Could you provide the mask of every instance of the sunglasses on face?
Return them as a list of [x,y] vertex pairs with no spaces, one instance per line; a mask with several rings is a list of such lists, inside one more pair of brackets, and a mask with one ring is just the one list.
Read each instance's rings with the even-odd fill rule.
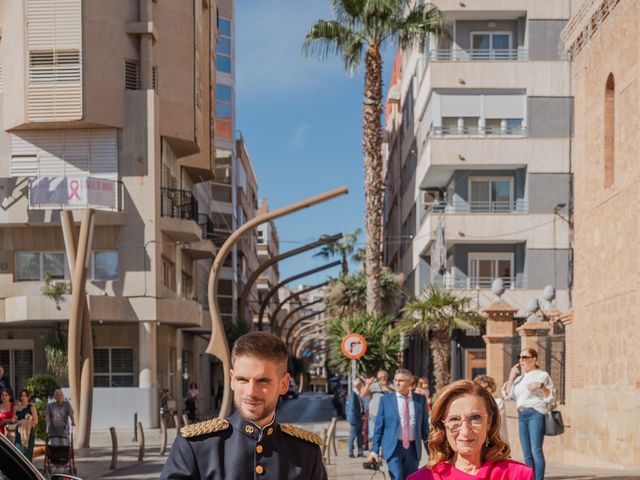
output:
[[519,359],[530,359],[535,357],[523,355],[521,355],[520,354]]

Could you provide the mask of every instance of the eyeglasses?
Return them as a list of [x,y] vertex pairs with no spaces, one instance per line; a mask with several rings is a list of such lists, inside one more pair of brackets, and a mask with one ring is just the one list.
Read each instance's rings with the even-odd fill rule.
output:
[[525,355],[521,355],[520,354],[519,359],[530,359],[535,357]]
[[473,414],[468,417],[464,418],[459,416],[452,416],[442,421],[443,425],[453,433],[458,432],[462,427],[463,422],[468,422],[472,429],[477,430],[483,426],[485,417],[487,417],[487,414],[484,415],[480,414]]

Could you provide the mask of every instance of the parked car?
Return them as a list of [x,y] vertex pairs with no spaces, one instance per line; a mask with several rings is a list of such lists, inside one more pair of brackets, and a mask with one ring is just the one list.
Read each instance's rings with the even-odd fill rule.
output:
[[[5,436],[0,435],[0,480],[46,480],[45,478],[34,465],[25,458]],[[79,478],[63,474],[55,474],[49,480],[80,480]]]
[[280,396],[284,399],[290,398],[294,398],[294,399],[298,398],[298,386],[294,379],[290,378],[287,392],[284,395]]

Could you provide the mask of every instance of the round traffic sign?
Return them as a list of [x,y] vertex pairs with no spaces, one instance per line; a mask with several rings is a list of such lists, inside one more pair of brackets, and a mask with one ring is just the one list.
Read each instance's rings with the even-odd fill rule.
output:
[[350,333],[345,336],[341,344],[341,349],[344,355],[349,359],[355,360],[361,358],[365,353],[367,348],[367,344],[365,339],[361,335],[354,333]]

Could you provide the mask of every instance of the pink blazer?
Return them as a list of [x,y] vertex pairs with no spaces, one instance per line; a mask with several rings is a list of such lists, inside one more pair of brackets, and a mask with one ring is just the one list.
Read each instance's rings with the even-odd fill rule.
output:
[[426,467],[409,476],[406,480],[470,480],[474,479],[479,480],[533,480],[534,476],[533,469],[524,464],[512,460],[507,459],[495,463],[489,462],[484,463],[476,475],[470,475],[463,472],[444,462],[437,465],[431,470]]

